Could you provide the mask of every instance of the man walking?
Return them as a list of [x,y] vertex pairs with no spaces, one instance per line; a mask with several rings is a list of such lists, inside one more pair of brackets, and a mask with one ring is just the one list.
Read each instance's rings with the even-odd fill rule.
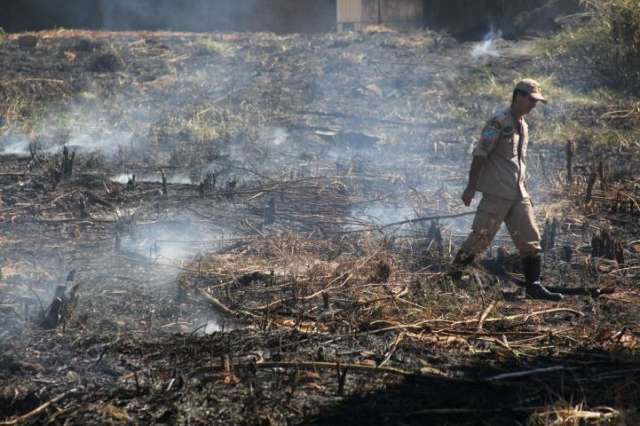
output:
[[472,227],[472,232],[462,246],[454,261],[454,265],[466,265],[472,262],[476,255],[487,249],[503,222],[507,225],[508,230],[520,254],[526,283],[526,292],[529,297],[554,301],[561,300],[563,295],[548,291],[540,282],[541,269],[540,242],[540,235],[535,221],[533,209],[526,186],[526,159],[528,140],[528,127],[523,117],[536,106],[538,101],[547,102],[541,93],[539,83],[531,79],[524,79],[517,84],[513,92],[511,106],[488,121],[474,150],[468,184],[461,198],[465,205],[469,206],[477,190],[483,194]]

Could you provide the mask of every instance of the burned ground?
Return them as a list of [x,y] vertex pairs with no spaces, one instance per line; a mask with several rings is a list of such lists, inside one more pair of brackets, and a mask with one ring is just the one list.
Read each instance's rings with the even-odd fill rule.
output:
[[378,32],[308,36],[259,34],[95,33],[60,31],[8,37],[0,47],[0,98],[4,122],[0,160],[0,265],[0,351],[0,423],[315,424],[486,424],[600,422],[635,424],[640,400],[637,315],[638,225],[637,143],[609,146],[577,133],[567,142],[561,129],[594,128],[621,134],[638,124],[637,107],[585,100],[588,89],[563,85],[590,79],[573,71],[543,81],[555,100],[531,117],[533,143],[529,155],[531,186],[545,239],[545,280],[571,295],[555,304],[523,299],[519,271],[508,236],[502,232],[484,261],[456,273],[448,264],[469,227],[471,217],[458,198],[465,181],[470,150],[484,119],[509,97],[508,89],[526,68],[535,76],[562,69],[529,41],[491,46],[460,44],[441,34]]

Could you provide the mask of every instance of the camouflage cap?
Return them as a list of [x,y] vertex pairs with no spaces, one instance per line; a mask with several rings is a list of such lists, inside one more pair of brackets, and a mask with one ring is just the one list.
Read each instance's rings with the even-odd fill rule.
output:
[[547,99],[542,95],[540,85],[536,80],[530,79],[524,79],[517,83],[514,90],[519,90],[527,93],[531,95],[535,99],[547,104]]

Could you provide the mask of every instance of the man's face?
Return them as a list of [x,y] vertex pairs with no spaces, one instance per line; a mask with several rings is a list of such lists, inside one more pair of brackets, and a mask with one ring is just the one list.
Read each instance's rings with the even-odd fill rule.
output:
[[528,114],[538,104],[538,100],[534,99],[531,95],[527,93],[528,94],[522,94],[516,97],[516,101],[518,110],[524,114]]

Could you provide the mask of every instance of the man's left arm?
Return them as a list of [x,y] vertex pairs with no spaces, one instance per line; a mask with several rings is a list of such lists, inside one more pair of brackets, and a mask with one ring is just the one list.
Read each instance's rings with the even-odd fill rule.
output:
[[487,158],[494,149],[501,133],[501,123],[495,118],[486,123],[482,131],[481,136],[476,145],[473,151],[473,158],[469,173],[468,183],[461,197],[464,204],[469,207],[474,197],[477,190],[477,185],[483,168]]

